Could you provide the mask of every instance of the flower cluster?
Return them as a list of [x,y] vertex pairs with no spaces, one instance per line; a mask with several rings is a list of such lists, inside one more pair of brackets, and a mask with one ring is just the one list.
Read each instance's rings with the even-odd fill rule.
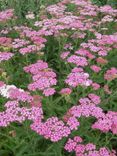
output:
[[23,55],[30,53],[35,53],[41,49],[35,45],[30,45],[26,47],[20,49],[19,52]]
[[46,9],[50,14],[58,17],[63,15],[65,14],[63,14],[66,8],[66,6],[64,5],[50,5],[52,6],[48,6]]
[[13,48],[18,49],[16,48],[20,48],[29,44],[30,42],[27,40],[23,40],[25,39],[16,38],[18,39],[14,39],[14,41],[12,43]]
[[107,148],[103,147],[98,150],[96,150],[96,145],[92,143],[84,144],[83,143],[83,139],[81,137],[77,136],[72,139],[70,137],[65,145],[64,149],[65,147],[65,150],[69,151],[67,152],[72,152],[74,151],[76,155],[77,156],[116,156],[116,152],[113,150],[114,151],[109,151]]
[[11,38],[5,37],[0,37],[0,46],[9,47],[11,46],[12,40]]
[[0,127],[7,127],[10,123],[15,122],[19,122],[21,123],[26,120],[32,120],[32,121],[36,119],[41,122],[41,121],[43,117],[43,115],[42,108],[40,107],[36,108],[38,107],[33,107],[29,108],[25,107],[20,107],[18,101],[8,101],[5,105],[6,110],[4,112],[0,112]]
[[3,61],[4,61],[8,60],[14,56],[14,54],[10,52],[0,52],[0,62]]
[[30,84],[29,84],[28,88],[33,91],[38,90],[43,91],[43,93],[45,96],[49,96],[54,94],[55,93],[55,89],[51,87],[54,85],[56,85],[57,81],[56,79],[56,75],[54,71],[52,69],[48,68],[48,64],[47,63],[42,61],[43,60],[39,60],[37,63],[30,65],[26,67],[24,67],[25,72],[33,74],[32,75],[32,77],[34,82]]
[[82,66],[83,67],[88,65],[86,58],[84,57],[74,55],[70,56],[67,60],[67,62],[76,64],[78,66]]
[[92,80],[89,79],[89,74],[84,72],[82,68],[78,68],[76,66],[73,70],[72,68],[72,72],[68,75],[66,81],[65,79],[66,84],[67,84],[72,87],[82,86],[86,86],[86,87],[91,85],[92,84]]
[[63,88],[62,90],[61,88],[60,94],[64,95],[68,95],[71,94],[72,90],[69,88]]
[[117,68],[114,68],[114,67],[110,69],[106,71],[106,72],[104,76],[105,80],[111,81],[115,79],[116,77],[117,79]]
[[62,52],[60,56],[62,58],[60,59],[64,59],[63,60],[67,58],[67,56],[71,53],[68,51],[64,52]]
[[14,10],[13,9],[10,9],[0,12],[0,22],[6,22],[4,21],[8,20],[12,18],[14,14]]
[[14,39],[14,41],[12,43],[12,47],[16,49],[17,48],[19,48],[19,52],[24,55],[30,53],[35,53],[39,51],[46,46],[45,45],[44,43],[47,41],[46,39],[42,37],[42,33],[40,33],[37,31],[31,30],[33,29],[26,27],[22,26],[20,27],[14,27],[14,30],[19,32],[21,39],[19,38]]
[[12,100],[15,100],[25,102],[31,102],[33,99],[29,92],[27,92],[22,89],[18,89],[16,86],[12,85],[8,85],[4,84],[1,80],[0,85],[0,93],[3,97],[8,98]]
[[[114,135],[117,134],[117,112],[109,110],[105,111],[102,106],[103,104],[102,97],[97,95],[108,93],[108,96],[113,92],[109,82],[117,78],[117,68],[111,67],[109,70],[107,65],[109,61],[107,56],[111,53],[112,50],[117,48],[117,33],[113,32],[111,35],[109,32],[109,27],[112,22],[116,23],[117,10],[108,5],[100,7],[95,5],[89,0],[64,0],[45,8],[41,6],[40,11],[44,8],[44,15],[38,18],[35,12],[28,12],[25,17],[30,25],[30,27],[26,26],[20,26],[6,27],[0,30],[0,62],[11,59],[18,51],[21,55],[17,56],[20,62],[22,56],[26,54],[30,54],[29,58],[39,52],[43,49],[44,58],[40,61],[39,55],[36,59],[36,63],[30,60],[30,65],[28,65],[23,68],[26,73],[28,73],[26,79],[31,74],[32,80],[26,90],[18,88],[14,85],[9,85],[9,79],[6,85],[4,82],[0,81],[0,95],[8,100],[3,107],[5,107],[4,111],[0,112],[0,127],[6,127],[13,122],[19,122],[21,123],[26,120],[31,120],[30,128],[36,133],[53,142],[57,142],[65,137],[67,138],[71,135],[73,135],[72,131],[79,130],[79,127],[82,126],[80,119],[89,118],[89,117],[95,121],[90,124],[90,128],[94,130],[97,129],[104,133],[110,132]],[[75,152],[76,156],[116,156],[115,151],[110,151],[104,147],[97,149],[93,143],[86,144],[86,139],[83,144],[83,138],[76,136],[72,139],[69,138],[64,148],[69,152]],[[53,99],[58,108],[59,107],[66,102],[70,102],[70,106],[65,106],[68,110],[64,115],[46,117],[46,112],[43,113],[42,104],[42,98],[51,102]],[[0,12],[0,23],[4,24],[5,22],[13,17],[13,10],[10,9],[5,11]],[[53,60],[50,60],[49,64],[43,60],[47,61],[46,52],[48,53],[49,49],[54,50]],[[58,62],[57,68],[49,68],[52,61]],[[77,92],[77,87],[83,88],[83,96]],[[58,70],[61,61],[62,61],[66,68]],[[95,80],[95,78],[98,74],[102,76],[103,80]],[[18,37],[14,35],[10,38],[12,32],[16,32]],[[48,40],[52,38],[52,44],[50,47]],[[75,101],[79,99],[78,105],[74,105]],[[60,85],[59,77],[64,84]],[[60,55],[56,57],[63,60],[57,60],[54,56]],[[56,44],[60,46],[55,48]],[[1,62],[1,66],[5,66]],[[41,93],[45,96],[41,97]],[[72,6],[70,11],[69,6]],[[39,22],[34,20],[39,19]],[[58,94],[54,95],[56,91]],[[34,53],[31,56],[30,53]],[[58,104],[60,100],[60,105]]]
[[101,118],[96,122],[92,125],[93,130],[94,129],[98,129],[102,131],[103,132],[108,132],[110,130],[114,133],[112,134],[117,134],[117,112],[115,112],[109,111],[105,116]]
[[48,119],[46,120],[48,121],[41,123],[40,123],[37,121],[36,121],[31,125],[31,129],[35,131],[39,134],[43,136],[47,139],[49,139],[54,142],[56,142],[60,140],[64,137],[67,137],[70,133],[71,132],[68,126],[65,126],[65,125],[62,120],[60,120],[56,117],[52,117]]
[[94,72],[98,73],[101,69],[99,66],[93,65],[90,67]]

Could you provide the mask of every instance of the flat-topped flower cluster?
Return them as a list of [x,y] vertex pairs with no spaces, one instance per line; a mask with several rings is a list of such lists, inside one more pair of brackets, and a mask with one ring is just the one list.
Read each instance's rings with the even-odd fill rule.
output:
[[[117,32],[109,33],[109,26],[112,25],[116,26],[117,22],[116,18],[117,14],[117,10],[108,5],[100,7],[87,0],[64,0],[56,4],[48,6],[45,10],[42,9],[43,14],[39,21],[36,21],[36,16],[33,12],[29,12],[26,16],[27,22],[30,26],[18,26],[4,27],[0,32],[0,67],[3,68],[0,84],[0,95],[8,100],[4,105],[4,110],[1,110],[0,115],[0,127],[7,127],[13,122],[19,122],[21,123],[27,120],[31,120],[31,124],[29,128],[33,131],[47,139],[51,140],[53,142],[57,142],[64,138],[68,138],[68,140],[63,148],[69,152],[75,152],[76,156],[116,156],[116,152],[105,147],[97,148],[95,144],[91,143],[86,143],[85,139],[75,135],[73,139],[69,138],[75,131],[79,131],[81,125],[82,119],[91,118],[93,122],[90,123],[90,129],[94,131],[98,130],[102,133],[110,133],[113,135],[117,135],[117,111],[109,109],[105,110],[103,107],[103,95],[107,95],[109,96],[113,95],[113,89],[112,85],[117,77],[117,68],[109,65],[109,57],[117,47]],[[6,61],[9,65],[18,57],[21,62],[24,58],[27,62],[23,63],[23,70],[27,75],[29,84],[22,89],[13,84],[9,83],[10,81],[4,75],[5,65]],[[64,102],[65,108],[68,103],[67,111],[61,116],[51,116],[47,119],[43,109],[43,100],[49,102],[49,99],[52,103],[59,103],[62,98]],[[0,12],[0,24],[4,25],[4,23],[16,18],[12,9]],[[17,33],[16,37],[10,37],[10,33]],[[49,60],[48,55],[54,57],[54,60]],[[56,104],[59,112],[59,107],[64,107],[64,106]],[[30,61],[33,56],[36,61]],[[75,9],[69,10],[70,5]],[[50,42],[49,39],[53,39],[49,48]],[[54,46],[54,40],[58,43]],[[29,24],[31,19],[33,24]],[[73,102],[77,100],[79,103]],[[51,109],[51,105],[47,106]],[[56,66],[53,65],[57,62]]]

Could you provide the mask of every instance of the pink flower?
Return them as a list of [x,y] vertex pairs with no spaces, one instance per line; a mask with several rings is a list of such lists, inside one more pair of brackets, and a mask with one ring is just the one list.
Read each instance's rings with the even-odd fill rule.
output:
[[83,141],[83,139],[81,137],[77,136],[75,136],[74,139],[74,141],[78,143],[82,143]]
[[9,20],[13,17],[14,13],[14,10],[13,9],[10,9],[0,12],[0,22],[6,22],[4,21]]
[[0,81],[0,88],[6,84],[2,81]]
[[116,77],[117,79],[117,69],[113,67],[109,70],[107,70],[104,76],[104,80],[105,79],[109,81],[111,81],[115,79]]
[[101,69],[101,68],[95,65],[93,65],[89,67],[95,72],[98,73]]
[[107,94],[111,94],[112,92],[113,91],[109,90],[109,86],[108,85],[104,85],[104,90]]
[[12,39],[7,37],[0,37],[0,45],[2,46],[6,46],[11,47]]
[[84,144],[82,143],[84,142],[75,142],[74,139],[69,138],[64,147],[66,151],[67,150],[69,152],[75,152],[76,156],[115,156],[116,154],[116,152],[112,150],[111,152],[109,149],[108,149],[104,147],[103,147],[98,150],[96,150],[96,145],[92,143]]
[[69,128],[67,128],[69,127],[64,125],[66,124],[62,123],[64,122],[60,120],[56,117],[50,117],[52,118],[48,118],[46,122],[42,123],[40,123],[36,121],[31,125],[31,129],[35,131],[39,134],[43,136],[47,139],[49,139],[53,142],[56,142],[60,140],[64,137],[67,137],[70,133],[71,132]]
[[94,144],[90,143],[89,142],[86,146],[86,150],[89,151],[95,150],[96,148],[96,146]]
[[38,60],[37,63],[29,65],[30,66],[24,67],[24,70],[25,72],[33,74],[33,75],[38,74],[39,71],[42,70],[43,70],[48,68],[48,64],[45,62],[41,60]]
[[66,59],[67,57],[70,53],[68,50],[67,52],[63,52],[60,56],[62,59]]
[[96,103],[96,105],[100,103],[101,101],[100,97],[92,93],[93,94],[89,94],[88,96],[95,105]]
[[46,96],[49,96],[55,94],[55,92],[56,92],[54,88],[48,88],[43,90],[43,94]]
[[69,152],[71,152],[75,150],[77,143],[71,139],[69,138],[67,142],[64,147],[66,151],[67,150]]
[[81,144],[80,144],[76,146],[75,151],[78,155],[78,153],[81,154],[85,152],[85,145]]
[[80,85],[83,86],[89,86],[93,83],[92,82],[89,78],[89,74],[88,73],[84,73],[83,69],[81,68],[76,68],[72,69],[72,72],[68,75],[66,80],[65,81],[68,85],[72,87],[76,87]]
[[88,65],[87,59],[84,57],[79,56],[75,55],[70,56],[67,60],[67,62],[76,64],[78,66],[83,66],[83,67]]
[[[117,134],[117,122],[116,124],[112,124],[111,131],[112,129],[113,134]],[[115,120],[115,122],[116,122],[116,121]]]
[[70,117],[67,122],[67,124],[70,128],[72,130],[77,130],[79,125],[80,125],[76,118],[74,117]]
[[107,64],[109,62],[107,60],[101,57],[100,57],[96,59],[97,63],[99,63],[103,65]]
[[60,92],[60,94],[62,94],[65,95],[63,94],[67,95],[71,94],[72,90],[69,88],[63,88]]
[[92,83],[92,86],[94,90],[98,90],[100,87],[101,86],[97,83]]
[[0,52],[0,62],[3,61],[4,61],[8,60],[14,56],[14,54],[9,52]]
[[41,107],[43,105],[41,103],[42,97],[37,95],[34,95],[33,97],[33,101],[32,99],[31,104],[32,108],[33,106],[36,107]]

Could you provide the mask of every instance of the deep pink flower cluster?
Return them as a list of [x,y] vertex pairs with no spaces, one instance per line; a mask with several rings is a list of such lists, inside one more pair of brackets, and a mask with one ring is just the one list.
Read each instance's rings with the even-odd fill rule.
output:
[[56,79],[56,75],[54,71],[52,69],[48,68],[48,64],[47,63],[42,61],[43,60],[39,60],[37,63],[30,65],[26,67],[24,67],[25,72],[31,73],[33,77],[32,77],[34,82],[30,84],[29,84],[28,88],[30,88],[28,89],[34,91],[36,90],[40,90],[44,92],[42,93],[46,96],[49,96],[54,94],[55,93],[55,89],[51,87],[54,85],[56,85],[57,81]]
[[[35,31],[30,28],[21,26],[22,27],[14,27],[14,29],[20,33],[21,39],[20,38],[14,39],[14,40],[13,44],[12,42],[13,48],[20,48],[19,51],[20,53],[24,55],[30,53],[35,53],[39,51],[46,46],[44,44],[47,40],[41,36],[42,34],[37,31]],[[22,39],[22,38],[26,38],[27,39]]]
[[14,89],[10,89],[9,92],[9,98],[11,99],[15,99],[19,101],[26,102],[31,102],[33,99],[29,92],[27,92],[21,89],[15,88]]
[[44,38],[38,35],[39,36],[33,35],[31,38],[31,42],[32,40],[34,44],[39,46],[41,48],[45,46],[43,43],[45,43],[47,40]]
[[101,69],[102,68],[96,65],[93,65],[89,67],[96,73],[100,72]]
[[85,49],[81,48],[74,53],[79,55],[89,57],[87,58],[92,59],[96,57],[94,55],[90,53],[91,52]]
[[89,74],[84,72],[82,68],[78,68],[76,66],[73,70],[72,68],[72,72],[68,75],[66,81],[65,79],[66,84],[67,84],[72,87],[82,86],[86,86],[86,87],[91,85],[92,84],[92,80],[89,79]]
[[98,105],[101,101],[100,97],[92,93],[88,95],[88,97],[93,103],[97,105],[97,103]]
[[92,127],[94,129],[98,129],[104,132],[107,132],[111,130],[113,133],[113,134],[117,134],[117,112],[115,112],[109,111],[105,116],[99,119],[98,120],[98,121],[93,124]]
[[106,71],[105,76],[104,74],[104,79],[110,81],[115,79],[116,77],[117,79],[117,68],[114,68],[114,67]]
[[110,5],[106,5],[102,7],[100,7],[100,12],[107,14],[109,14],[115,16],[117,13],[117,9],[113,9]]
[[98,33],[94,34],[97,36],[97,39],[88,40],[88,43],[82,43],[81,46],[82,47],[88,50],[89,50],[95,54],[95,53],[99,55],[100,56],[107,56],[108,52],[112,49],[112,47],[114,48],[117,42],[117,37],[116,33],[112,35],[103,35],[99,33],[97,34]]
[[28,46],[20,49],[19,52],[24,55],[27,54],[31,53],[35,53],[40,50],[40,47],[39,47],[35,45],[28,45]]
[[[84,13],[86,14],[86,11],[89,16],[90,16],[94,15],[96,11],[88,10],[91,6],[94,10],[99,7],[97,7],[93,5],[90,4],[87,10],[85,9],[87,8],[83,8],[84,6],[81,9],[80,5],[78,9],[80,15],[81,13],[82,15],[78,17],[79,16],[75,15],[71,12],[64,11],[66,7],[66,6],[62,4],[62,2],[58,3],[58,5],[53,5],[48,7],[47,10],[52,16],[52,18],[54,13],[55,17],[55,18],[48,19],[44,19],[41,21],[36,21],[34,26],[41,27],[41,30],[43,30],[46,36],[49,35],[59,35],[59,37],[62,33],[60,31],[72,29],[70,30],[81,30],[81,35],[80,33],[81,38],[84,37],[85,34],[84,33],[82,37],[82,31],[86,30],[88,29],[92,31],[92,27],[97,25],[90,20],[87,20],[87,16],[86,18],[85,15],[84,16],[82,10],[84,9]],[[73,1],[68,1],[71,3],[73,3]],[[87,2],[84,3],[87,5]]]
[[60,140],[64,137],[68,137],[68,136],[71,132],[68,126],[65,126],[65,125],[62,120],[60,120],[56,117],[50,117],[52,118],[48,118],[47,121],[46,121],[42,123],[38,123],[40,122],[36,121],[31,125],[31,129],[35,131],[39,134],[43,136],[47,139],[49,139],[54,142],[56,142]]
[[[89,94],[90,97],[94,97],[90,100],[89,98],[82,98],[79,100],[80,104],[81,105],[75,106],[73,106],[70,110],[71,115],[77,118],[78,118],[82,116],[86,117],[90,117],[91,116],[97,118],[97,119],[102,117],[106,114],[104,114],[102,109],[101,108],[96,106],[98,103],[99,105],[100,99],[98,96],[94,95],[93,96]],[[97,99],[98,101],[95,100]]]
[[[107,23],[116,22],[117,10],[108,5],[100,7],[92,4],[90,0],[64,0],[54,5],[52,5],[46,8],[47,14],[42,20],[35,22],[36,30],[25,26],[16,26],[12,28],[6,28],[0,32],[0,36],[4,36],[13,30],[19,33],[19,37],[13,40],[7,37],[0,37],[0,43],[1,49],[9,48],[13,51],[15,48],[15,53],[18,49],[21,54],[37,53],[44,48],[47,41],[46,36],[54,36],[59,42],[62,36],[63,37],[67,38],[66,43],[63,43],[63,49],[60,55],[61,59],[65,62],[66,66],[71,63],[68,67],[75,66],[64,81],[70,87],[63,88],[59,91],[60,95],[59,96],[70,98],[71,94],[74,90],[73,88],[80,86],[85,87],[91,86],[95,91],[102,87],[100,84],[91,80],[87,69],[89,68],[96,73],[100,72],[108,62],[105,58],[111,51],[113,48],[117,48],[117,33],[113,33],[112,35],[105,35],[107,30]],[[7,85],[0,81],[0,94],[10,100],[5,105],[6,110],[0,113],[0,127],[6,127],[12,122],[19,122],[21,123],[26,120],[32,120],[31,129],[40,135],[44,136],[44,138],[49,139],[55,143],[65,137],[67,137],[71,134],[73,130],[77,130],[79,128],[80,124],[79,118],[86,118],[90,117],[95,118],[95,123],[92,123],[91,128],[100,130],[103,132],[107,132],[111,131],[113,134],[117,134],[117,112],[110,111],[106,113],[104,111],[100,106],[101,98],[93,93],[89,93],[86,97],[80,98],[78,105],[72,106],[66,113],[61,120],[57,117],[52,117],[45,119],[43,115],[42,105],[41,101],[42,97],[35,95],[31,96],[30,91],[41,90],[46,97],[52,95],[56,92],[54,87],[57,83],[56,74],[51,68],[49,68],[47,63],[39,59],[36,63],[24,67],[24,71],[31,74],[33,81],[28,87],[29,91],[17,88],[15,85]],[[69,139],[64,148],[69,152],[75,152],[77,156],[114,156],[116,155],[114,151],[110,152],[108,149],[104,148],[97,150],[95,145],[91,143],[83,144],[82,138],[77,136],[73,139]],[[108,81],[114,80],[117,76],[117,69],[113,67],[104,73],[104,79]],[[0,12],[0,22],[5,22],[13,17],[13,10],[11,9]],[[0,62],[11,58],[14,54],[10,52],[0,52]],[[111,94],[110,86],[107,83],[104,87],[104,91],[109,94]],[[67,6],[72,3],[76,11],[72,11],[68,12]],[[36,19],[35,15],[29,12],[26,16],[27,19]],[[85,36],[91,36],[91,39],[85,41]],[[49,12],[49,19],[47,16]],[[100,14],[100,18],[97,16]]]
[[4,61],[8,60],[14,56],[14,54],[10,52],[0,52],[0,62],[3,61]]
[[4,21],[8,20],[12,18],[14,14],[14,10],[13,9],[10,9],[0,12],[0,22],[6,22]]
[[67,62],[76,64],[78,66],[82,66],[83,67],[88,65],[87,60],[85,57],[77,56],[78,55],[74,55],[70,56],[67,60]]
[[84,144],[83,143],[83,139],[81,137],[77,136],[75,136],[72,140],[70,137],[65,145],[64,149],[65,147],[65,151],[66,150],[69,152],[75,152],[76,156],[116,156],[116,152],[114,150],[110,151],[106,148],[104,147],[103,147],[98,150],[96,150],[96,145],[92,143]]
[[20,107],[18,101],[8,101],[5,105],[6,110],[4,112],[0,112],[0,127],[4,127],[8,126],[11,122],[19,122],[21,123],[26,120],[32,120],[32,121],[36,119],[38,119],[38,122],[42,120],[43,116],[42,108],[40,107],[34,107],[34,106],[30,108],[24,107]]

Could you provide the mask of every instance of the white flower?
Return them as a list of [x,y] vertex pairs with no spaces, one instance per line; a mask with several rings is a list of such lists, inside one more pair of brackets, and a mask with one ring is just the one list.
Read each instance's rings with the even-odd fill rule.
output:
[[26,15],[26,19],[35,19],[35,17],[34,13],[31,12]]
[[16,86],[12,85],[5,85],[1,87],[0,88],[0,94],[4,97],[9,98],[9,91],[12,89],[16,89]]

